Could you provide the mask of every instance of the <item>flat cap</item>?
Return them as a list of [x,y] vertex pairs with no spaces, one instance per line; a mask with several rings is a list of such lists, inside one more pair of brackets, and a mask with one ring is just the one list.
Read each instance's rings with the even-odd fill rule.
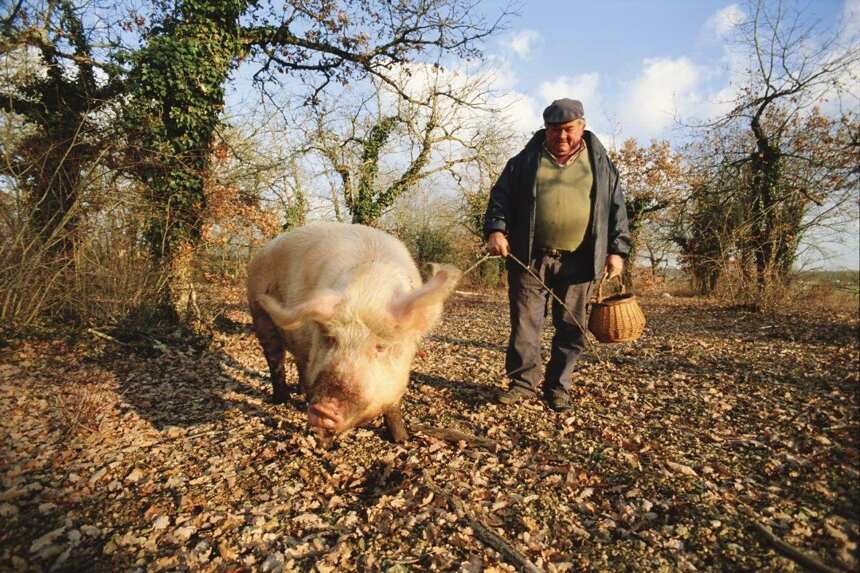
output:
[[584,110],[581,101],[567,98],[563,98],[553,101],[543,112],[543,116],[544,122],[548,124],[557,123],[563,123],[584,117]]

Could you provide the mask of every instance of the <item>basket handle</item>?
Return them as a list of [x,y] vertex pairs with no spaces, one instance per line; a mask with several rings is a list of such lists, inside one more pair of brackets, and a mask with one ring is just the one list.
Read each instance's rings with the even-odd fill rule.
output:
[[[612,279],[608,279],[608,272],[605,270],[598,284],[598,290],[597,301],[598,303],[603,302],[604,298],[602,294],[602,290],[604,282]],[[625,286],[620,274],[615,276],[619,279],[621,290],[621,294],[625,294],[626,290]]]

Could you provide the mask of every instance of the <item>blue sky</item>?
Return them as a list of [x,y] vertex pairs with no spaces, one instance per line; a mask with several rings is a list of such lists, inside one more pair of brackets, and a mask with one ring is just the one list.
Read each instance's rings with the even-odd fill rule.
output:
[[[747,4],[704,0],[606,0],[599,2],[534,0],[524,2],[504,33],[490,43],[487,52],[494,66],[500,70],[500,86],[517,94],[517,103],[512,109],[513,121],[524,130],[540,126],[541,109],[555,97],[571,97],[583,100],[589,127],[611,146],[632,136],[645,145],[652,139],[666,139],[680,145],[690,134],[678,122],[691,123],[711,117],[725,109],[732,93],[731,78],[747,63],[738,58],[729,41],[731,28],[748,10]],[[814,238],[825,253],[810,250],[803,256],[804,264],[819,267],[860,269],[860,234],[856,221],[838,233]],[[855,33],[860,29],[860,0],[809,0],[799,4],[808,23],[816,22],[822,30],[833,30],[842,25]],[[482,4],[489,14],[504,5],[495,1]],[[854,93],[860,96],[860,86],[855,86]]]
[[[488,53],[507,77],[502,82],[502,86],[521,94],[525,102],[519,110],[520,115],[532,114],[534,123],[540,124],[539,111],[553,98],[565,95],[583,100],[590,127],[599,134],[636,138],[645,143],[652,138],[676,140],[680,135],[675,115],[688,122],[720,110],[727,99],[730,75],[745,63],[737,60],[728,46],[730,27],[747,11],[746,4],[705,0],[610,0],[591,2],[537,0],[523,3],[518,16],[510,20],[508,30],[490,43]],[[816,0],[803,3],[804,16],[809,22],[816,21],[824,28],[835,28],[845,15],[860,28],[860,0]],[[482,4],[489,15],[501,8],[502,3],[495,0]]]
[[[744,2],[705,0],[609,0],[585,2],[570,0],[521,0],[516,16],[509,17],[505,31],[488,40],[485,49],[486,61],[479,71],[472,66],[460,71],[488,76],[500,102],[505,106],[504,116],[524,137],[542,124],[541,111],[553,98],[571,97],[583,100],[589,127],[610,147],[632,137],[644,145],[655,139],[666,139],[678,146],[692,134],[679,125],[712,118],[727,110],[733,93],[732,78],[740,75],[747,62],[730,44],[732,26],[743,18],[749,6]],[[815,237],[815,243],[824,248],[826,259],[813,252],[805,256],[805,263],[817,268],[860,268],[860,233],[855,222],[835,235]],[[855,42],[860,38],[860,0],[802,0],[792,5],[802,7],[806,22],[817,22],[822,30],[835,29],[844,24],[854,33]],[[491,19],[495,19],[511,0],[482,0],[479,8]],[[233,112],[248,106],[235,103],[250,95],[241,80],[231,95]],[[239,77],[249,74],[245,67]]]

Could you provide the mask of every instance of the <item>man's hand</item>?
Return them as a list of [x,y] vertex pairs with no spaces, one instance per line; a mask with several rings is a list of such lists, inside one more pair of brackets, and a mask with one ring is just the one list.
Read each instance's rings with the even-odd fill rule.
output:
[[624,266],[624,259],[619,255],[615,254],[611,254],[607,256],[605,267],[605,272],[608,276],[606,278],[611,279],[622,274]]
[[499,231],[497,231],[490,234],[487,243],[487,250],[492,255],[499,255],[506,258],[510,253],[509,243],[505,234]]

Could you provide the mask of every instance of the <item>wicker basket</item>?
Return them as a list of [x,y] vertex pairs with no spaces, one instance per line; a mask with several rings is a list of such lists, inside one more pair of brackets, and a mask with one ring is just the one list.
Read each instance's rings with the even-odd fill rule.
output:
[[606,276],[599,282],[597,301],[592,304],[591,313],[588,323],[588,328],[601,343],[615,343],[633,341],[639,338],[643,333],[646,322],[645,317],[633,293],[626,293],[622,281],[621,286],[621,293],[603,299],[602,289]]

